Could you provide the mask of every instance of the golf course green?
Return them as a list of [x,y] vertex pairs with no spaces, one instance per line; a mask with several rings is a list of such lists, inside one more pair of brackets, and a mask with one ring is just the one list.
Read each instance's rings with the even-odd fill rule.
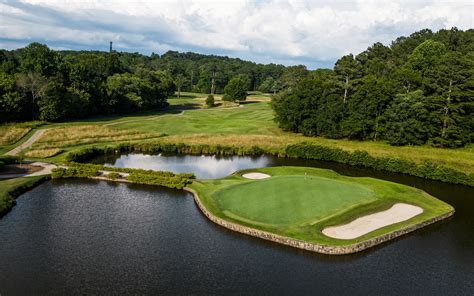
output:
[[[412,187],[372,178],[358,178],[342,176],[330,170],[301,167],[273,167],[240,171],[222,179],[212,180],[197,180],[188,186],[194,192],[200,206],[217,218],[231,223],[277,235],[283,237],[325,246],[344,246],[356,244],[394,232],[411,228],[415,229],[420,225],[429,224],[451,215],[454,210],[451,206],[431,196],[425,192]],[[362,217],[362,228],[367,226],[363,223],[371,222],[371,214],[376,214],[377,219],[383,220],[386,211],[387,219],[397,220],[397,213],[389,210],[403,204],[408,209],[419,209],[416,213],[400,222],[374,221],[383,225],[357,237],[349,239],[340,239],[328,236],[323,233],[323,229],[348,224]],[[252,179],[244,177],[253,174],[268,177]]]

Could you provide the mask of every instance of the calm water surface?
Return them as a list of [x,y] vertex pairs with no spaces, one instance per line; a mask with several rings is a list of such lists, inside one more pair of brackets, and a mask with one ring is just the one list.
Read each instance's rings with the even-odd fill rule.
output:
[[194,173],[200,178],[218,178],[244,168],[284,165],[300,165],[330,168],[347,175],[376,177],[416,186],[453,205],[457,211],[454,217],[360,254],[334,257],[303,251],[235,233],[213,224],[201,214],[188,193],[149,186],[110,183],[88,180],[74,180],[47,182],[20,197],[15,208],[0,221],[0,295],[89,294],[204,294],[297,295],[474,295],[474,190],[470,188],[322,162],[282,159],[270,157],[236,157],[228,158],[185,156],[155,156],[129,155],[96,160],[122,167],[136,167]]

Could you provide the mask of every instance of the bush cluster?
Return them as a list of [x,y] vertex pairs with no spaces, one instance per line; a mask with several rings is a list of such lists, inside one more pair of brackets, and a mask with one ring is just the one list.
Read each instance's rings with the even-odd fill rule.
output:
[[52,170],[52,179],[65,178],[75,178],[73,177],[84,178],[94,177],[101,174],[101,171],[107,171],[111,173],[103,176],[114,181],[120,177],[119,172],[130,174],[124,179],[135,183],[157,185],[173,188],[182,189],[190,182],[190,180],[195,178],[194,174],[185,173],[179,174],[175,174],[171,172],[139,169],[110,167],[97,164],[90,164],[70,162],[68,168],[56,168]]
[[0,155],[0,162],[4,164],[5,165],[9,164],[13,164],[20,163],[22,159],[20,156],[2,155]]
[[119,173],[115,172],[110,172],[106,177],[112,180],[115,180],[120,178],[121,177]]
[[163,186],[171,188],[181,189],[185,187],[190,181],[189,174],[177,174],[173,176],[164,176],[158,172],[149,172],[145,173],[139,172],[132,172],[125,178],[129,181],[136,183]]
[[52,170],[52,178],[54,179],[65,178],[85,178],[92,177],[100,175],[99,174],[98,170],[94,168],[80,167],[75,167],[63,168],[59,167],[61,168],[56,168]]

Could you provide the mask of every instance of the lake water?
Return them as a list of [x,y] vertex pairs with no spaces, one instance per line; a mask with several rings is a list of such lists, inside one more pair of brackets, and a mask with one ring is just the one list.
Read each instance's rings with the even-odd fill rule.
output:
[[474,190],[471,188],[330,163],[269,157],[233,157],[227,158],[191,156],[146,156],[134,154],[95,160],[122,167],[137,167],[195,173],[198,178],[218,178],[244,168],[284,165],[300,165],[330,168],[347,175],[376,177],[416,186],[456,207],[456,214],[451,218],[361,253],[336,257],[299,250],[233,232],[212,223],[203,216],[188,193],[159,187],[88,180],[62,180],[45,183],[18,198],[16,207],[0,221],[0,295],[89,294],[158,294],[179,295],[183,294],[316,295],[474,295]]

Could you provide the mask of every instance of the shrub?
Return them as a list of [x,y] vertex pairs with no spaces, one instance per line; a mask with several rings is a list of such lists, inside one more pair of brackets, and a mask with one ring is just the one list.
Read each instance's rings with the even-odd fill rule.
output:
[[134,172],[125,178],[128,180],[136,183],[163,186],[171,188],[181,189],[185,187],[189,183],[189,179],[186,175],[182,174],[171,176],[163,176],[159,174],[149,173],[145,174],[138,172]]
[[54,168],[52,171],[52,175],[50,176],[54,179],[65,178],[86,178],[93,177],[99,175],[99,174],[98,170],[94,168],[78,167],[71,167],[67,168]]
[[22,161],[22,157],[18,156],[2,155],[0,157],[0,162],[4,163],[5,165],[8,164],[13,164],[20,163]]
[[206,105],[209,107],[213,107],[215,103],[214,97],[211,93],[206,99]]
[[52,172],[52,178],[56,179],[61,178],[85,178],[94,177],[100,175],[100,171],[105,171],[110,172],[103,177],[113,180],[120,178],[119,172],[127,173],[130,175],[125,178],[132,182],[144,184],[157,185],[173,188],[182,189],[190,182],[190,180],[195,178],[194,174],[185,173],[179,174],[175,174],[171,172],[139,169],[110,167],[97,164],[89,164],[70,162],[68,168],[55,168]]
[[119,173],[115,172],[111,172],[107,174],[106,177],[113,180],[119,179],[122,176]]

